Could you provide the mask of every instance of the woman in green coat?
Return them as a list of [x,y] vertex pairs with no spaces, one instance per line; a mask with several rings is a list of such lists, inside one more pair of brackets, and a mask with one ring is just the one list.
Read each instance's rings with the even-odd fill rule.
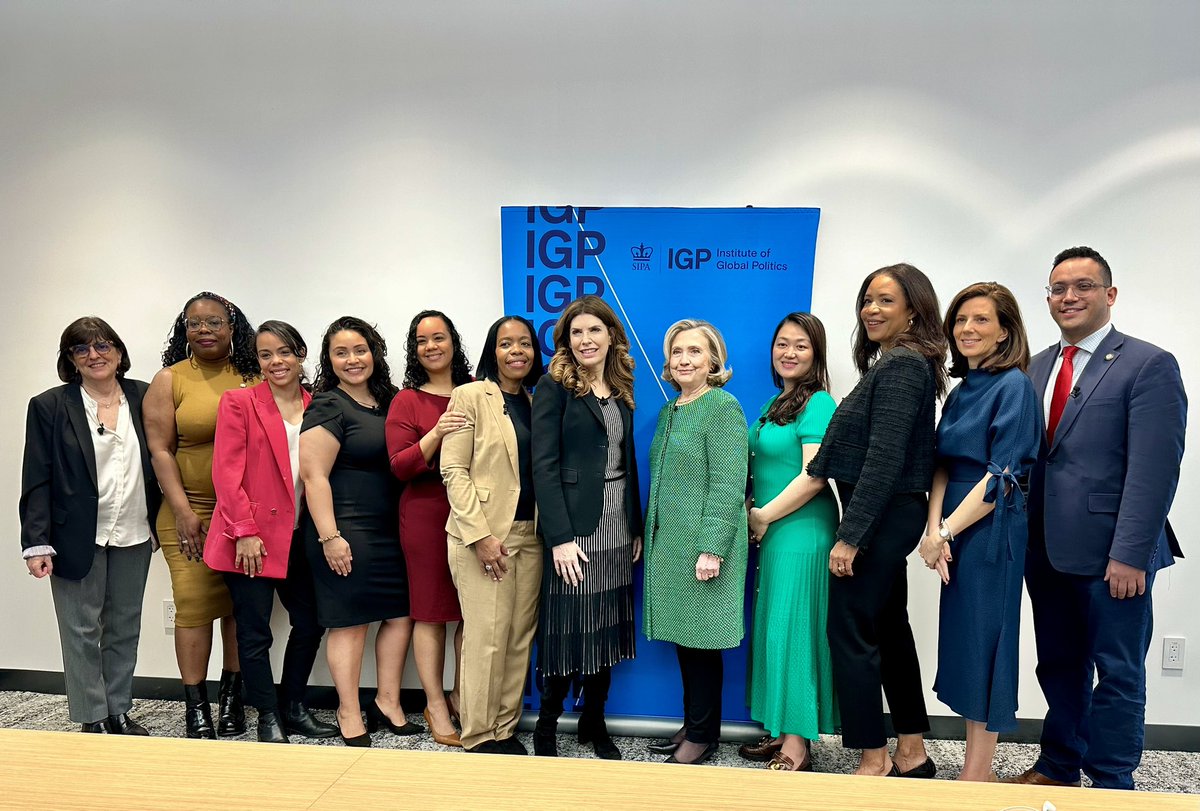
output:
[[748,554],[745,494],[747,475],[747,422],[735,397],[720,388],[730,379],[725,343],[716,328],[704,321],[684,320],[672,325],[665,336],[663,376],[680,394],[661,409],[651,450],[649,502],[646,521],[643,629],[647,638],[676,644],[683,685],[684,727],[667,741],[651,745],[651,751],[670,755],[668,762],[694,764],[709,760],[717,750],[721,722],[722,650],[739,646],[744,634],[744,587]]

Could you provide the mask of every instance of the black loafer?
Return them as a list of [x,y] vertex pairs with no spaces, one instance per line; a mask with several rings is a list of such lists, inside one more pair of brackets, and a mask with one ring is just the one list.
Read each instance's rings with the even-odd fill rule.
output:
[[127,713],[109,716],[106,722],[108,730],[111,734],[116,734],[140,736],[149,736],[150,732],[136,722],[130,719]]
[[497,742],[497,751],[502,754],[528,756],[528,751],[526,748],[516,736],[514,736],[498,741]]
[[907,771],[901,772],[895,767],[897,772],[896,776],[904,778],[931,779],[935,777],[937,769],[935,762],[928,756],[924,763]]
[[647,745],[647,750],[653,754],[664,755],[670,755],[674,753],[685,736],[685,729],[682,728],[669,738],[665,740],[655,742]]
[[82,733],[103,734],[110,734],[107,723],[107,720],[104,721],[83,723],[80,730]]

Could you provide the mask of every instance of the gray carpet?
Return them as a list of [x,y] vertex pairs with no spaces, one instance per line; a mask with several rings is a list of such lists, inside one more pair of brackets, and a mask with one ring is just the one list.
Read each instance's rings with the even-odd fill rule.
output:
[[[68,720],[65,696],[25,692],[0,692],[0,727],[57,731],[74,731],[79,727]],[[1134,776],[1140,790],[1200,794],[1200,753],[1184,752],[1148,751]],[[183,706],[181,701],[136,700],[131,716],[156,736],[184,737]],[[825,736],[813,746],[814,769],[828,773],[850,773],[856,765],[856,753],[844,750],[837,736]],[[928,751],[939,767],[938,779],[953,779],[961,767],[964,749],[962,741],[929,740]],[[1026,744],[1000,743],[997,754],[997,771],[1002,776],[1019,773],[1032,764],[1038,747]],[[373,746],[381,748],[439,751],[455,756],[463,754],[462,750],[439,746],[426,734],[398,738],[387,731],[373,735]],[[615,741],[626,760],[654,762],[663,759],[646,751],[647,738],[617,737]],[[724,743],[710,764],[723,767],[762,768],[761,764],[747,762],[738,756],[736,743]],[[560,757],[593,757],[590,746],[580,747],[572,736],[561,733],[558,740]],[[293,743],[342,746],[340,740],[312,741],[293,736]],[[239,739],[254,740],[254,711],[249,709],[248,714],[248,732]],[[331,723],[335,720],[331,711],[316,711],[319,717]],[[519,738],[532,750],[530,734],[522,733]],[[420,714],[413,713],[408,719],[424,725]]]

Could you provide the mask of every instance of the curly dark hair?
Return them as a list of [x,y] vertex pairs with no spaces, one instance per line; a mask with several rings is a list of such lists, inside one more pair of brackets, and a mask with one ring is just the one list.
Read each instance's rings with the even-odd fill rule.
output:
[[417,342],[416,333],[419,323],[426,318],[440,318],[445,324],[453,345],[453,352],[451,364],[451,375],[452,385],[456,387],[472,381],[472,367],[468,359],[460,336],[453,322],[441,311],[430,309],[417,313],[413,318],[408,329],[405,347],[406,353],[403,389],[417,389],[429,382],[428,372],[421,363],[417,351]]
[[232,331],[230,356],[229,361],[245,381],[258,377],[260,371],[255,349],[255,331],[242,311],[230,301],[212,292],[202,291],[187,301],[175,320],[162,356],[163,367],[169,367],[190,356],[190,348],[187,341],[186,314],[189,307],[198,300],[210,300],[222,306],[228,314]]
[[387,351],[386,342],[374,326],[359,318],[352,316],[342,316],[332,322],[324,333],[318,365],[313,384],[313,391],[318,392],[331,391],[338,387],[339,381],[333,369],[329,352],[332,337],[340,331],[353,331],[362,336],[372,354],[373,370],[367,383],[368,390],[375,399],[379,409],[386,411],[398,389],[392,382],[390,368],[386,359]]

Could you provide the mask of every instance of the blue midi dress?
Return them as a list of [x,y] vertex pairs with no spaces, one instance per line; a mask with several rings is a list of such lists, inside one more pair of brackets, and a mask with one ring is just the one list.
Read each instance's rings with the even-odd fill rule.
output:
[[993,512],[958,534],[951,546],[950,581],[941,591],[937,676],[934,686],[938,698],[965,719],[985,723],[990,732],[1007,732],[1016,728],[1020,609],[1026,545],[1028,537],[1024,495],[1018,483],[1035,462],[1040,440],[1039,406],[1032,382],[1016,368],[996,373],[972,369],[946,400],[937,432],[937,464],[949,474],[942,514],[948,517],[987,472],[991,473],[984,500],[996,504]]

